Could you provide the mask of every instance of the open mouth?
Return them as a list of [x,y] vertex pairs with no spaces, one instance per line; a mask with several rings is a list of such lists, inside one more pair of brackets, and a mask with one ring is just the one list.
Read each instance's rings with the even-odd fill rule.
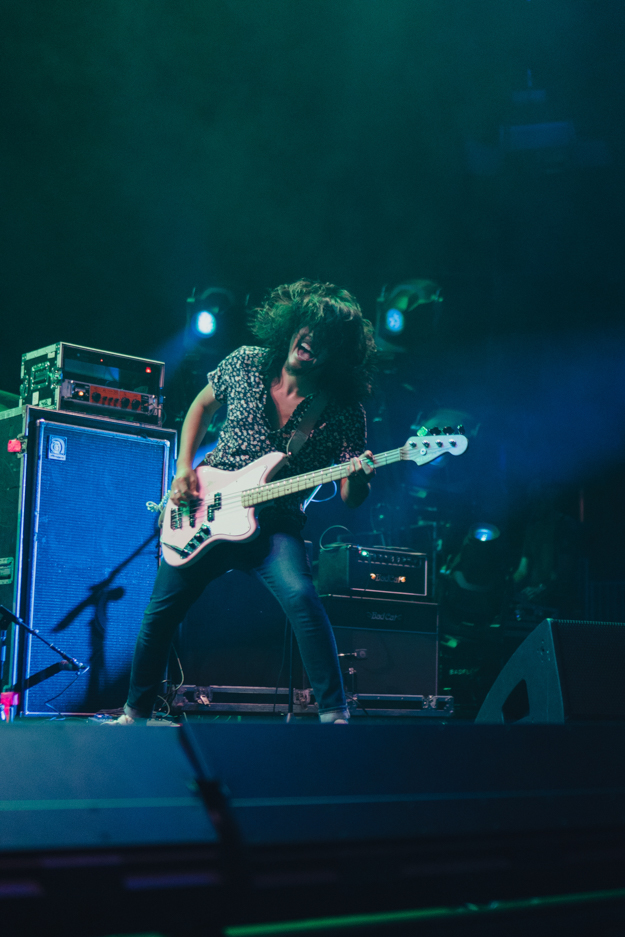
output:
[[309,343],[305,340],[301,340],[297,346],[296,353],[299,360],[306,361],[313,361],[315,358],[313,351]]

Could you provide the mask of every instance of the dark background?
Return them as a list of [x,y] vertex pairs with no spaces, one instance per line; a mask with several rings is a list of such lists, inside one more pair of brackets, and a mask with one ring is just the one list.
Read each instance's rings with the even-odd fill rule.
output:
[[[405,465],[380,476],[369,504],[350,517],[336,500],[319,509],[308,527],[311,539],[333,522],[348,523],[355,532],[371,528],[370,510],[407,512],[415,519],[432,507],[461,534],[469,523],[491,520],[506,529],[514,555],[535,485],[554,483],[564,510],[578,518],[580,490],[585,494],[585,546],[593,579],[625,579],[621,544],[623,436],[624,61],[625,5],[611,0],[169,0],[4,0],[0,14],[3,141],[1,389],[17,393],[21,353],[61,340],[143,357],[165,357],[173,381],[189,293],[215,285],[231,289],[237,301],[206,352],[207,365],[248,338],[245,315],[270,287],[304,276],[332,281],[353,291],[371,319],[382,287],[413,277],[432,277],[442,285],[443,304],[421,307],[423,332],[409,353],[389,366],[369,411],[372,448],[394,448],[440,407],[464,412],[471,450],[454,464],[422,473]],[[568,143],[511,150],[509,127],[570,121]]]

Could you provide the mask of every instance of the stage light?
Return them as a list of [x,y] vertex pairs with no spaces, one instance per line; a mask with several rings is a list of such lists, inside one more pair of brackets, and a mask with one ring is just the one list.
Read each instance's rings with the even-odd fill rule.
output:
[[481,542],[488,542],[497,539],[500,535],[500,531],[495,525],[487,524],[479,524],[470,529],[470,536]]
[[400,283],[391,288],[384,287],[377,301],[376,331],[376,342],[380,351],[404,351],[422,341],[424,331],[428,329],[427,321],[417,308],[423,305],[442,302],[441,290],[438,284],[432,280],[413,278]]
[[196,314],[193,320],[193,327],[201,336],[210,336],[215,332],[217,323],[215,315],[211,311],[203,310]]
[[388,331],[395,334],[402,332],[404,328],[404,315],[398,308],[390,308],[386,313],[385,324]]
[[441,604],[445,607],[445,614],[459,621],[476,625],[491,625],[501,611],[504,596],[507,569],[504,539],[499,529],[491,523],[478,523],[471,527],[466,535],[459,551],[454,557],[450,557],[440,571]]
[[235,296],[228,290],[221,287],[210,287],[198,294],[194,288],[191,295],[187,298],[187,325],[185,343],[187,349],[196,348],[204,340],[212,338],[217,331],[223,332],[224,320],[228,315],[235,304]]

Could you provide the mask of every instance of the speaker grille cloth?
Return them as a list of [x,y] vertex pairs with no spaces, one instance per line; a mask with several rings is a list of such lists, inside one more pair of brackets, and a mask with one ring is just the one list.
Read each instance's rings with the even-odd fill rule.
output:
[[431,634],[365,629],[353,629],[335,626],[334,632],[339,652],[350,653],[358,649],[366,649],[367,655],[365,659],[344,658],[342,670],[346,671],[350,665],[355,668],[357,676],[357,692],[375,694],[432,695],[437,693],[437,638],[435,634]]
[[556,635],[560,674],[568,718],[623,718],[625,714],[625,692],[623,686],[623,661],[625,657],[625,624],[618,623],[554,620],[553,625]]
[[[159,501],[163,491],[164,466],[169,447],[167,441],[47,422],[41,430],[39,473],[31,549],[30,625],[73,657],[91,666],[84,676],[65,671],[33,687],[25,695],[25,712],[50,714],[53,708],[66,713],[89,712],[120,706],[125,701],[132,654],[143,611],[149,598],[157,569],[156,516],[146,510],[146,500]],[[34,637],[30,642],[27,675],[35,673],[60,659]],[[65,459],[51,458],[51,435],[65,439]]]

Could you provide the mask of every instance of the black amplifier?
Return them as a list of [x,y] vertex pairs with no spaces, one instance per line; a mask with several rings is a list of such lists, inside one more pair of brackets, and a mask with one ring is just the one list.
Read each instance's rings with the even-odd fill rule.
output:
[[61,342],[22,355],[20,403],[57,410],[76,411],[122,420],[162,426],[164,363]]
[[427,554],[380,547],[367,548],[351,544],[336,544],[321,550],[319,558],[318,591],[322,594],[354,596],[373,595],[401,598],[413,600],[427,595]]
[[438,604],[426,602],[402,601],[367,597],[321,596],[331,622],[348,693],[359,695],[369,694],[368,698],[377,700],[375,707],[405,708],[406,700],[402,703],[396,696],[421,697],[432,697],[438,693]]
[[398,631],[424,632],[436,635],[438,631],[438,604],[429,602],[401,601],[368,597],[364,598],[335,595],[321,595],[321,599],[327,612],[333,627],[341,627],[363,629],[382,629]]

